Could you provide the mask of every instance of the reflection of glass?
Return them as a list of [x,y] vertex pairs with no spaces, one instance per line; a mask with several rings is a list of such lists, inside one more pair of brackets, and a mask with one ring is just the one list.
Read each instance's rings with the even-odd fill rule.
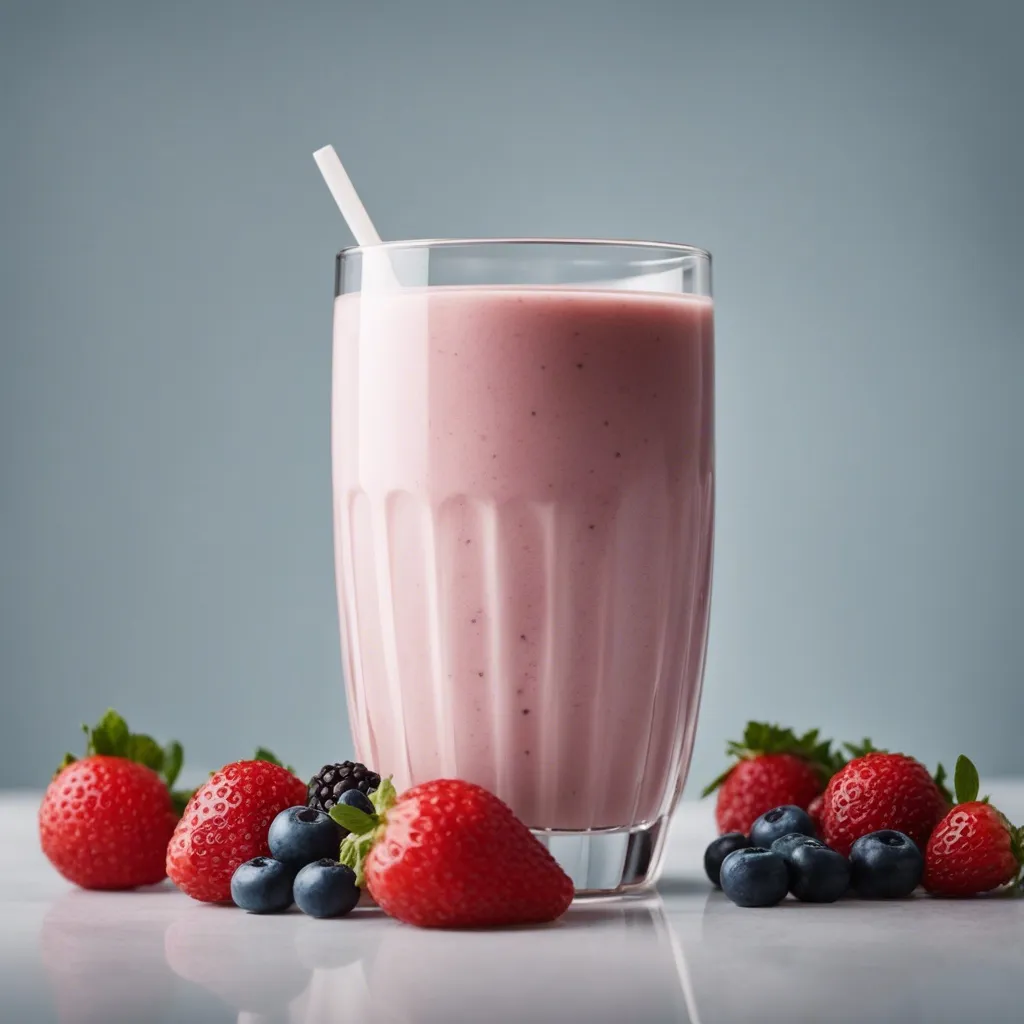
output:
[[654,243],[553,240],[446,240],[349,249],[338,256],[334,328],[333,459],[337,580],[347,674],[349,715],[360,759],[394,776],[398,789],[439,777],[462,777],[491,789],[546,840],[581,892],[606,893],[645,885],[656,877],[667,820],[685,779],[697,717],[708,622],[713,520],[713,323],[709,254],[694,247]]
[[426,932],[404,928],[387,931],[371,972],[372,1005],[388,1008],[388,1013],[370,1020],[434,1024],[475,1021],[516,1024],[527,1021],[574,1024],[697,1022],[689,1015],[677,955],[659,898],[653,897],[639,901],[578,906],[554,928],[489,932],[484,936],[445,932]]
[[368,974],[380,941],[380,929],[388,926],[378,914],[375,919],[360,921],[355,917],[333,927],[354,929],[355,935],[349,935],[343,944],[333,931],[327,935],[324,921],[301,920],[295,929],[295,948],[300,960],[312,973],[307,989],[291,1006],[288,1024],[371,1024],[374,1020]]
[[171,905],[167,893],[99,894],[75,890],[58,899],[45,915],[39,940],[40,954],[61,1024],[137,1024],[142,1021],[161,1021],[173,993],[174,978],[165,961],[163,921]]

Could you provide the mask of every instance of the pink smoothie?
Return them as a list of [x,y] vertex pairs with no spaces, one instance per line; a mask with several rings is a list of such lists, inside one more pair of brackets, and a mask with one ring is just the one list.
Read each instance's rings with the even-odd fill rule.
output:
[[342,295],[335,307],[333,440],[336,551],[350,718],[359,758],[394,777],[398,788],[439,777],[464,777],[496,792],[531,827],[566,830],[624,827],[649,822],[669,811],[683,783],[696,722],[707,631],[713,524],[713,308],[710,298],[635,292],[553,288],[440,287],[385,294]]

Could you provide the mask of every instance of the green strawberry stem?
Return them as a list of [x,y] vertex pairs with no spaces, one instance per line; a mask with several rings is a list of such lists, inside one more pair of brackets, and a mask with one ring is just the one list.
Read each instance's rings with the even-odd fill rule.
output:
[[865,756],[870,753],[887,753],[875,746],[870,738],[865,737],[859,744],[844,743],[843,747],[849,754],[851,759],[856,759]]
[[253,760],[262,761],[281,767],[293,774],[297,774],[293,766],[285,764],[271,751],[267,748],[261,746],[256,749]]
[[1021,880],[1022,868],[1024,868],[1024,827],[1014,827],[1007,822],[1010,831],[1012,852],[1016,858],[1018,865],[1017,871],[1012,882],[1012,889],[1016,895],[1021,895]]
[[[123,717],[112,709],[108,709],[95,726],[81,725],[86,738],[86,756],[101,755],[120,757],[145,765],[162,777],[168,788],[172,790],[183,765],[183,748],[179,742],[173,741],[162,747],[149,735],[132,733]],[[76,760],[74,755],[66,753],[59,770],[63,769]]]
[[768,723],[749,721],[746,727],[742,741],[730,741],[726,748],[727,756],[734,759],[731,765],[702,791],[701,797],[708,796],[723,784],[739,761],[748,760],[766,754],[790,754],[805,759],[821,776],[823,781],[827,781],[846,761],[838,751],[833,749],[832,741],[819,739],[819,730],[815,729],[799,736],[791,729]]
[[[177,741],[171,741],[162,747],[149,735],[132,733],[123,717],[112,709],[108,709],[95,726],[81,725],[86,738],[86,756],[101,755],[120,757],[145,765],[160,775],[170,792],[173,807],[179,818],[196,790],[174,789],[184,762],[183,746]],[[253,758],[275,764],[295,774],[292,766],[286,766],[266,747],[258,747]],[[72,753],[66,753],[58,769],[57,774],[78,759]]]
[[972,761],[962,753],[957,760],[954,773],[954,785],[956,797],[956,803],[970,803],[978,800],[980,785],[980,779],[978,771]]
[[195,788],[191,790],[171,790],[171,796],[172,804],[175,814],[180,818],[183,814],[188,804],[197,791]]
[[940,762],[937,767],[933,780],[947,803],[951,805],[955,802],[953,795],[946,784],[947,777],[947,773],[944,765]]
[[342,842],[338,861],[352,868],[356,876],[356,884],[361,888],[365,887],[364,863],[373,846],[382,836],[386,828],[388,811],[393,807],[397,799],[397,792],[389,775],[369,797],[375,813],[368,814],[358,808],[339,803],[330,809],[330,817],[349,832]]

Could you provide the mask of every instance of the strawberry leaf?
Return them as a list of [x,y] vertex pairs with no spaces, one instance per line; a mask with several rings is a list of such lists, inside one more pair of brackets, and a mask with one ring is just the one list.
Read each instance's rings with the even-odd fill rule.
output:
[[[397,800],[397,792],[390,776],[384,778],[375,792],[369,796],[376,812],[373,816],[347,805],[335,805],[329,812],[331,817],[343,827],[349,829],[349,833],[342,842],[339,857],[339,862],[352,868],[356,876],[356,884],[361,888],[365,886],[364,863],[375,843],[384,833],[386,826],[386,816]],[[355,812],[359,819],[347,812]]]
[[93,728],[83,725],[83,729],[87,737],[87,755],[125,756],[129,735],[128,727],[123,717],[110,708]]
[[150,736],[143,734],[132,734],[127,738],[124,756],[131,760],[142,764],[159,773],[163,770],[164,758],[164,752],[162,747]]
[[973,763],[964,755],[960,755],[957,760],[954,773],[954,784],[957,803],[969,803],[977,800],[980,788],[980,780],[978,772]]
[[1014,894],[1019,896],[1023,894],[1021,888],[1021,875],[1024,868],[1024,827],[1015,827],[1007,822],[1010,834],[1011,850],[1017,862],[1018,867],[1011,884],[1011,888]]
[[128,726],[124,718],[111,708],[105,714],[96,729],[97,732],[104,731],[115,756],[125,756],[130,735]]
[[372,831],[379,823],[379,817],[375,814],[371,815],[356,807],[345,804],[337,804],[330,809],[329,814],[334,821],[349,832],[358,836]]
[[[356,843],[354,839],[359,839],[351,834],[342,841],[339,853],[339,863],[347,866],[357,871],[359,864],[359,857]],[[357,884],[361,884],[357,876]]]
[[391,776],[386,776],[382,781],[379,787],[371,794],[369,798],[379,817],[383,818],[397,800],[397,792]]
[[356,885],[360,888],[364,888],[366,883],[364,869],[365,861],[377,838],[377,830],[360,835],[351,834],[343,840],[338,860],[354,870]]
[[722,773],[702,790],[700,795],[702,799],[708,796],[723,785],[726,780],[733,770],[734,766],[731,766]]
[[857,759],[871,753],[883,753],[887,752],[876,747],[870,738],[865,737],[859,744],[855,744],[847,743],[843,745],[845,750],[849,753],[851,759]]
[[[840,752],[833,748],[833,741],[820,739],[820,730],[813,729],[799,736],[791,729],[770,723],[750,721],[746,726],[741,742],[729,741],[726,747],[726,755],[736,761],[748,760],[766,754],[788,754],[801,757],[817,770],[825,782],[846,762]],[[724,783],[735,765],[735,763],[702,790],[701,797],[707,797]]]
[[951,805],[955,802],[953,795],[946,784],[947,777],[947,773],[944,765],[940,762],[937,767],[933,780],[946,802]]
[[171,795],[172,805],[176,814],[180,818],[183,814],[189,802],[197,790],[172,790]]
[[163,750],[163,775],[168,788],[172,789],[180,773],[183,762],[183,747],[178,741],[171,741]]
[[253,760],[261,761],[275,765],[284,769],[292,774],[296,774],[294,769],[291,765],[286,765],[271,751],[264,747],[258,747],[254,754]]
[[[109,708],[95,726],[82,725],[82,729],[86,736],[86,755],[102,755],[120,757],[142,764],[161,775],[171,793],[172,802],[179,814],[193,793],[175,792],[173,787],[180,773],[183,761],[183,748],[176,740],[162,748],[154,738],[146,734],[132,734],[123,716]],[[76,759],[69,752],[61,764],[61,770]]]

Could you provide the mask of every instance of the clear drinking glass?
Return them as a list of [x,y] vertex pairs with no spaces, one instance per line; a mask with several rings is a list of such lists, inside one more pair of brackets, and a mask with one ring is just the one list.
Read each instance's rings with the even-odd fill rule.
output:
[[655,881],[669,815],[685,783],[698,711],[708,627],[714,515],[713,319],[709,253],[690,246],[642,242],[510,239],[413,241],[346,249],[336,259],[332,432],[336,566],[350,721],[359,758],[403,787],[441,777],[465,778],[496,792],[545,843],[585,894],[610,894]]

